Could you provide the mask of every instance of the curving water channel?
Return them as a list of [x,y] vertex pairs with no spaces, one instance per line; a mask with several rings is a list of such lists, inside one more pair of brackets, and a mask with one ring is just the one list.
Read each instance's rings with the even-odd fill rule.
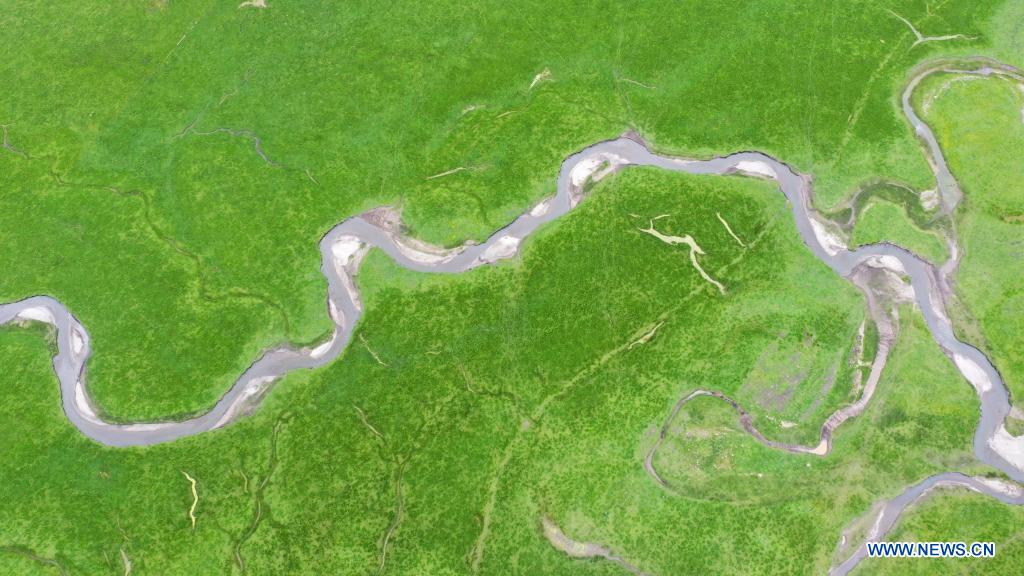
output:
[[[956,263],[937,268],[901,247],[889,244],[876,244],[849,250],[838,236],[829,231],[834,226],[813,208],[811,178],[760,152],[742,152],[707,160],[682,159],[653,152],[634,134],[594,144],[568,157],[560,168],[556,195],[538,204],[481,243],[442,251],[402,236],[397,215],[385,207],[342,221],[320,240],[321,271],[328,282],[327,306],[335,327],[331,339],[312,349],[275,348],[260,355],[208,412],[189,420],[122,424],[105,421],[99,416],[86,391],[86,366],[91,350],[88,332],[62,303],[48,296],[36,296],[0,306],[0,325],[15,321],[41,321],[56,327],[58,352],[52,360],[59,383],[65,415],[84,435],[109,446],[131,446],[156,444],[222,427],[257,404],[272,382],[293,371],[319,367],[336,359],[349,343],[363,310],[355,279],[362,257],[370,247],[380,248],[403,268],[426,273],[459,273],[516,255],[521,242],[538,228],[570,212],[584,198],[584,186],[612,172],[631,166],[645,166],[689,174],[725,175],[738,174],[775,180],[789,202],[798,233],[815,256],[839,275],[850,280],[861,266],[883,267],[909,278],[914,298],[933,337],[979,394],[982,414],[973,441],[977,458],[1024,483],[1024,438],[1012,438],[1002,425],[1010,410],[1008,392],[997,369],[980,350],[956,338],[946,310],[947,277]],[[952,64],[936,63],[913,76],[902,96],[903,112],[925,144],[945,212],[953,212],[962,196],[930,128],[915,114],[909,98],[922,79],[933,73],[1001,75],[1024,81],[1020,70],[985,59],[958,60],[978,65],[968,69],[954,68]],[[1007,492],[983,481],[952,474],[933,476],[885,505],[876,538],[882,538],[907,504],[936,484],[960,484],[1009,502]],[[857,554],[833,570],[844,575],[863,555],[863,545]]]
[[[992,479],[972,477],[956,472],[949,472],[931,476],[920,482],[904,490],[901,494],[886,502],[874,516],[866,540],[871,541],[881,541],[895,526],[903,512],[910,506],[926,496],[935,489],[955,487],[963,488],[987,495],[1008,504],[1024,505],[1024,491],[1019,486]],[[867,556],[867,548],[861,544],[850,557],[829,571],[832,576],[847,574]]]

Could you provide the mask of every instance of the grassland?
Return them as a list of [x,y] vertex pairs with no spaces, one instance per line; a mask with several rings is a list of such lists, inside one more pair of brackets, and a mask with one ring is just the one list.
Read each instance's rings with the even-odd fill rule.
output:
[[[446,245],[481,237],[550,191],[563,156],[593,141],[636,128],[662,149],[706,156],[739,149],[763,149],[814,175],[822,202],[832,205],[865,178],[883,177],[927,186],[927,168],[892,101],[908,67],[937,49],[983,47],[989,7],[949,1],[929,12],[911,3],[890,8],[923,25],[980,37],[967,46],[938,42],[910,49],[912,34],[884,5],[795,6],[784,2],[722,4],[715,9],[618,6],[586,11],[567,3],[539,2],[510,8],[498,2],[454,11],[448,4],[397,5],[383,12],[376,3],[277,5],[261,10],[196,0],[121,5],[87,2],[61,7],[19,1],[1,20],[6,45],[26,47],[0,62],[0,77],[16,88],[0,93],[0,118],[19,153],[0,149],[3,212],[2,241],[11,264],[0,280],[0,300],[47,292],[68,303],[94,334],[98,353],[89,371],[95,400],[110,417],[130,420],[184,415],[205,409],[256,351],[277,341],[312,342],[327,332],[315,242],[327,228],[346,216],[385,202],[400,204],[414,234]],[[442,178],[426,178],[458,168],[466,169]]]
[[1024,340],[1015,327],[1024,313],[1024,288],[1019,271],[1024,252],[1024,169],[1019,160],[1024,152],[1024,120],[1021,116],[1024,94],[1016,85],[1000,80],[951,81],[951,77],[938,77],[922,88],[919,104],[933,126],[937,137],[946,150],[950,167],[960,180],[966,198],[957,215],[957,227],[964,254],[956,280],[956,289],[964,305],[960,325],[970,341],[979,343],[990,352],[1017,400],[1024,395]]
[[[150,449],[103,449],[79,436],[61,414],[42,329],[0,331],[5,365],[0,416],[9,465],[0,469],[9,504],[0,511],[0,545],[16,548],[0,555],[3,571],[32,573],[44,566],[23,553],[56,560],[71,573],[121,573],[120,549],[132,560],[134,573],[229,573],[250,572],[364,573],[378,571],[387,533],[386,573],[539,573],[611,573],[613,566],[573,560],[554,550],[540,535],[539,516],[548,513],[573,538],[599,541],[657,574],[712,570],[719,572],[812,573],[830,563],[839,530],[878,498],[935,471],[970,467],[970,435],[977,409],[972,392],[941,355],[916,316],[904,309],[901,340],[877,396],[866,414],[839,430],[834,453],[826,459],[789,455],[756,445],[718,405],[702,405],[684,413],[657,464],[682,492],[676,496],[656,486],[640,466],[654,431],[678,397],[691,388],[714,386],[742,400],[768,435],[784,432],[770,423],[808,409],[814,394],[794,394],[788,406],[764,405],[751,376],[764,374],[764,350],[797,351],[809,374],[799,389],[819,391],[821,371],[847,355],[864,313],[860,295],[806,252],[798,240],[783,198],[766,183],[749,179],[681,176],[635,169],[602,184],[580,209],[529,241],[521,261],[453,277],[415,275],[395,268],[383,255],[372,253],[360,281],[366,288],[366,316],[359,332],[367,346],[352,346],[340,361],[317,372],[296,374],[278,386],[258,414],[224,430]],[[639,232],[651,215],[672,214],[657,222],[666,233],[690,233],[706,251],[701,264],[729,289],[724,297],[697,275],[684,251]],[[850,398],[850,374],[843,372],[814,413],[786,432],[798,440],[815,436],[822,417]],[[192,501],[184,471],[198,480],[197,525],[193,532],[187,513]],[[714,216],[720,212],[751,248],[740,248]],[[629,345],[660,321],[655,337],[630,349]]]
[[1020,507],[1008,506],[980,495],[961,490],[938,492],[914,507],[907,513],[889,539],[895,541],[932,541],[993,542],[997,545],[995,558],[978,559],[868,559],[857,572],[858,576],[895,574],[914,575],[965,573],[1011,574],[1017,571],[1024,557],[1024,547],[1021,543],[1021,527],[1024,522],[1024,511]]
[[869,204],[860,214],[851,239],[851,245],[856,246],[886,241],[905,247],[933,263],[941,265],[948,257],[948,253],[939,236],[933,232],[923,230],[914,226],[913,222],[907,217],[905,210],[898,205],[883,201],[877,201]]
[[[853,397],[849,354],[864,313],[861,295],[815,260],[800,243],[781,195],[764,182],[629,171],[602,185],[581,209],[530,239],[521,260],[455,277],[411,275],[373,252],[360,275],[367,311],[354,344],[334,365],[286,378],[255,415],[221,431],[152,448],[113,450],[83,439],[61,413],[44,329],[0,329],[0,438],[5,506],[0,509],[0,572],[94,574],[153,574],[252,573],[613,574],[614,564],[569,559],[542,539],[539,517],[549,515],[571,538],[600,542],[652,573],[818,573],[832,562],[839,531],[878,499],[939,470],[982,472],[969,455],[977,403],[909,307],[901,310],[901,338],[871,407],[839,431],[828,459],[774,452],[751,441],[722,404],[699,401],[682,412],[656,463],[677,493],[658,488],[640,466],[657,430],[680,395],[700,386],[722,390],[741,402],[767,437],[813,443],[823,418]],[[449,4],[308,3],[242,9],[212,1],[46,4],[18,0],[0,18],[6,58],[0,60],[0,123],[9,124],[0,159],[0,302],[44,292],[64,301],[94,336],[89,389],[108,417],[130,420],[181,416],[206,409],[260,350],[282,341],[309,344],[328,332],[316,241],[333,223],[369,207],[394,202],[418,237],[448,245],[485,235],[552,190],[562,158],[589,143],[635,128],[662,150],[702,156],[758,148],[813,174],[821,203],[834,206],[865,181],[883,179],[930,188],[927,166],[893,102],[909,67],[930,55],[991,50],[1013,57],[1019,33],[992,16],[1018,9],[956,1],[936,5],[747,3],[627,6],[613,3],[591,10],[561,2]],[[728,288],[724,297],[695,273],[685,253],[638,231],[664,212],[660,231],[693,235],[706,252],[700,263]],[[957,32],[976,40],[919,45],[890,8],[930,33]],[[930,237],[908,211],[904,227],[884,230],[929,251]],[[928,117],[945,141],[940,112],[963,119],[963,102],[944,108],[945,96]],[[1016,340],[985,331],[999,368]],[[969,157],[949,158],[972,198]],[[194,530],[187,513],[193,502],[186,473],[199,482]],[[880,201],[857,233],[883,238],[872,216]],[[751,247],[743,248],[720,226],[718,212]],[[960,275],[965,278],[983,235],[980,227]],[[977,263],[978,282],[1001,269]]]

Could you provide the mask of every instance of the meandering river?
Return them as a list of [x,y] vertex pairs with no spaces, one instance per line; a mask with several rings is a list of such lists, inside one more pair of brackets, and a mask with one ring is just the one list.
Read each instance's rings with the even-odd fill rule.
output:
[[[66,416],[84,435],[109,446],[151,445],[222,427],[247,410],[253,409],[272,382],[293,371],[319,367],[336,359],[350,342],[362,309],[355,277],[362,257],[371,246],[385,251],[400,267],[427,273],[459,273],[515,255],[522,241],[540,227],[568,213],[584,198],[584,185],[612,172],[635,166],[654,167],[674,172],[715,175],[738,174],[774,180],[788,200],[799,236],[815,256],[841,277],[850,278],[858,267],[873,262],[909,278],[916,302],[933,337],[979,394],[981,415],[974,437],[974,451],[979,460],[1024,483],[1024,438],[1012,438],[1002,425],[1010,410],[1008,391],[997,369],[981,351],[956,337],[946,309],[948,274],[955,266],[936,267],[901,247],[890,244],[876,244],[849,250],[838,236],[829,231],[834,225],[814,209],[810,178],[781,161],[759,152],[743,152],[706,160],[684,159],[656,153],[634,134],[592,145],[568,157],[560,167],[556,195],[538,204],[480,244],[445,251],[435,249],[401,236],[396,215],[384,208],[342,221],[320,240],[321,271],[328,283],[327,308],[335,326],[331,339],[312,349],[275,348],[260,355],[208,412],[189,420],[124,424],[105,421],[98,414],[86,391],[86,365],[91,353],[89,333],[64,305],[50,296],[36,296],[0,306],[0,325],[18,320],[47,322],[56,328],[58,353],[52,358]],[[937,63],[914,75],[902,95],[905,116],[925,144],[945,213],[952,213],[962,196],[930,128],[917,116],[909,99],[921,80],[932,73],[1002,75],[1024,80],[1017,69],[984,59],[958,60],[968,68],[956,68],[950,63]],[[872,538],[882,539],[907,505],[936,484],[958,484],[1009,502],[1022,503],[1022,497],[986,482],[953,473],[932,476],[886,504]],[[845,575],[864,555],[863,545],[854,556],[833,571]]]

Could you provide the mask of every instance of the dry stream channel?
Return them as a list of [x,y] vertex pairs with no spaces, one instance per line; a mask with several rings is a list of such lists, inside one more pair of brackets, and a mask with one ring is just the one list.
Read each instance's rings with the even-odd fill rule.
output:
[[[815,256],[839,275],[857,283],[872,301],[871,286],[856,279],[867,268],[882,269],[909,279],[912,296],[933,337],[977,391],[982,411],[974,438],[974,452],[979,460],[1024,483],[1024,437],[1012,437],[1003,424],[1010,411],[1009,395],[997,369],[979,349],[956,338],[945,306],[950,294],[947,276],[955,271],[958,257],[954,249],[949,262],[937,268],[899,245],[875,244],[849,250],[830,222],[813,208],[811,178],[760,152],[743,152],[706,160],[676,158],[652,152],[638,136],[629,133],[617,139],[599,142],[568,157],[560,168],[556,195],[538,204],[480,244],[442,250],[403,236],[397,213],[383,207],[339,223],[320,240],[321,270],[328,283],[327,307],[335,327],[329,340],[313,348],[295,349],[283,346],[266,351],[250,365],[210,411],[189,420],[122,424],[105,421],[99,415],[85,389],[86,364],[91,352],[89,333],[63,304],[49,296],[35,296],[0,306],[0,325],[22,321],[40,321],[55,327],[58,353],[52,358],[66,416],[83,434],[105,445],[119,447],[158,444],[220,428],[255,408],[272,383],[292,371],[320,367],[335,360],[349,344],[363,309],[355,279],[362,258],[372,246],[384,251],[400,266],[418,272],[455,274],[517,255],[521,242],[538,228],[570,212],[584,198],[584,186],[626,166],[644,166],[690,174],[723,175],[737,174],[775,180],[789,202],[798,233]],[[913,76],[902,95],[903,112],[925,145],[927,158],[935,175],[944,213],[951,214],[963,196],[930,128],[917,116],[909,99],[923,78],[936,73],[1007,77],[1024,83],[1024,75],[1015,68],[982,58],[932,63]],[[949,472],[929,477],[881,506],[867,539],[882,540],[907,506],[936,486],[959,486],[985,494],[1007,503],[1024,504],[1024,490],[1013,484]],[[747,430],[758,440],[780,449],[824,455],[830,450],[832,429],[862,411],[885,360],[881,347],[861,400],[834,413],[822,428],[822,442],[816,447],[792,446],[768,441],[751,427]],[[850,557],[832,569],[833,574],[847,574],[867,553],[863,543]],[[741,407],[715,392],[696,391],[693,395],[713,395],[730,403],[743,416]],[[649,457],[645,466],[660,483]]]

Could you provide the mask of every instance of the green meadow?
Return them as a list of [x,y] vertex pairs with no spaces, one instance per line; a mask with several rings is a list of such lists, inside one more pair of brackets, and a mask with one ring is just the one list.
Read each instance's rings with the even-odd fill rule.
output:
[[[455,276],[411,274],[373,250],[358,275],[366,310],[350,348],[327,368],[293,373],[275,386],[256,413],[223,429],[159,446],[115,450],[85,439],[64,417],[52,368],[53,334],[41,325],[0,328],[0,486],[0,574],[621,574],[613,561],[569,558],[545,540],[540,519],[549,518],[574,540],[599,543],[645,572],[656,574],[817,574],[842,557],[839,534],[878,501],[935,472],[996,474],[973,460],[971,442],[978,411],[976,395],[934,343],[914,307],[900,306],[898,342],[870,407],[838,430],[827,458],[771,450],[752,440],[727,404],[706,397],[692,401],[674,418],[653,463],[670,488],[660,487],[642,463],[677,400],[697,388],[720,390],[741,404],[767,438],[815,445],[827,415],[856,399],[856,335],[865,321],[869,353],[875,336],[860,292],[815,259],[798,238],[786,200],[771,183],[750,178],[685,176],[631,168],[600,183],[578,209],[530,237],[516,259]],[[706,157],[742,150],[761,150],[812,176],[819,205],[836,211],[855,194],[853,243],[895,241],[938,263],[945,258],[941,227],[905,192],[933,187],[926,161],[896,102],[911,69],[926,58],[988,53],[1020,66],[1020,3],[799,3],[778,1],[627,5],[554,2],[499,3],[266,2],[266,8],[200,0],[49,4],[16,0],[1,16],[0,97],[0,303],[46,293],[65,303],[92,336],[88,391],[108,420],[180,419],[207,410],[260,351],[279,344],[312,345],[330,334],[317,242],[337,222],[379,205],[398,206],[411,235],[446,247],[481,239],[553,191],[561,160],[585,146],[633,129],[661,152]],[[967,197],[953,223],[966,250],[956,283],[965,335],[990,351],[1014,391],[1022,368],[1015,307],[1019,177],[1021,92],[987,79],[948,87],[923,116],[933,125]],[[1005,544],[1007,574],[1021,512],[978,499],[938,498],[924,503],[898,530],[939,539],[960,516],[977,518],[976,531]],[[697,261],[726,293],[701,278],[685,246],[666,244],[641,230],[652,225],[665,235],[690,235],[705,252]],[[928,34],[963,34],[971,39],[919,44],[895,11]],[[917,99],[940,88],[940,76],[922,87]]]
[[947,218],[938,213],[938,209],[927,210],[923,207],[917,193],[892,186],[883,185],[858,196],[850,211],[841,213],[840,216],[852,213],[856,215],[850,240],[851,247],[880,242],[890,242],[903,247],[934,264],[941,266],[949,257],[948,249],[944,243],[945,233],[949,226]]
[[[783,198],[770,184],[745,178],[688,177],[635,168],[601,184],[579,209],[528,242],[521,260],[456,276],[423,276],[396,269],[381,253],[372,253],[359,280],[369,288],[358,343],[327,369],[295,374],[279,384],[256,415],[220,431],[146,449],[102,448],[85,439],[64,419],[48,367],[50,353],[43,328],[4,330],[2,352],[15,369],[3,374],[4,444],[14,465],[1,469],[10,504],[0,513],[0,541],[9,543],[3,565],[29,573],[45,565],[28,557],[51,558],[70,573],[118,572],[123,549],[139,573],[291,573],[468,573],[605,573],[613,566],[573,560],[552,549],[540,535],[540,517],[548,514],[576,539],[600,541],[653,573],[704,571],[745,574],[756,561],[766,573],[814,573],[831,562],[839,530],[879,498],[933,472],[972,467],[969,446],[977,402],[909,309],[902,309],[901,341],[870,410],[837,433],[835,451],[827,458],[792,455],[762,447],[739,429],[733,412],[704,399],[682,410],[655,463],[674,491],[662,490],[642,469],[642,459],[676,399],[696,387],[714,387],[740,400],[768,436],[813,443],[824,416],[852,399],[850,356],[865,309],[857,291],[814,259],[799,242]],[[685,251],[641,232],[650,216],[666,213],[656,224],[666,234],[691,234],[706,252],[700,264],[728,289],[724,296],[697,275]],[[187,516],[192,500],[186,473],[199,481],[195,529]],[[738,246],[714,215],[723,214],[748,247]],[[822,396],[823,380],[834,371],[835,383]],[[656,324],[655,336],[635,345]],[[782,430],[783,417],[799,423]]]
[[[94,335],[96,359],[90,370],[92,396],[109,418],[124,420],[184,416],[207,408],[258,350],[283,340],[309,344],[328,332],[315,242],[331,225],[384,202],[399,205],[413,235],[447,245],[482,237],[549,193],[562,158],[588,144],[634,128],[661,150],[703,156],[745,149],[762,149],[813,175],[823,204],[833,205],[865,179],[886,177],[924,188],[930,179],[926,164],[892,100],[911,65],[952,43],[911,47],[910,29],[881,6],[723,3],[710,10],[696,4],[592,7],[546,2],[511,7],[496,3],[456,9],[447,4],[399,4],[382,11],[377,3],[279,5],[257,10],[207,1],[139,2],[129,4],[82,2],[69,7],[18,2],[0,19],[6,45],[22,47],[0,63],[0,76],[15,88],[0,94],[0,118],[16,151],[0,150],[4,188],[0,240],[8,257],[0,284],[0,300],[47,292],[68,304]],[[953,2],[926,14],[923,6],[908,3],[896,12],[930,26],[983,37],[993,8]],[[462,167],[448,177],[426,178]]]

